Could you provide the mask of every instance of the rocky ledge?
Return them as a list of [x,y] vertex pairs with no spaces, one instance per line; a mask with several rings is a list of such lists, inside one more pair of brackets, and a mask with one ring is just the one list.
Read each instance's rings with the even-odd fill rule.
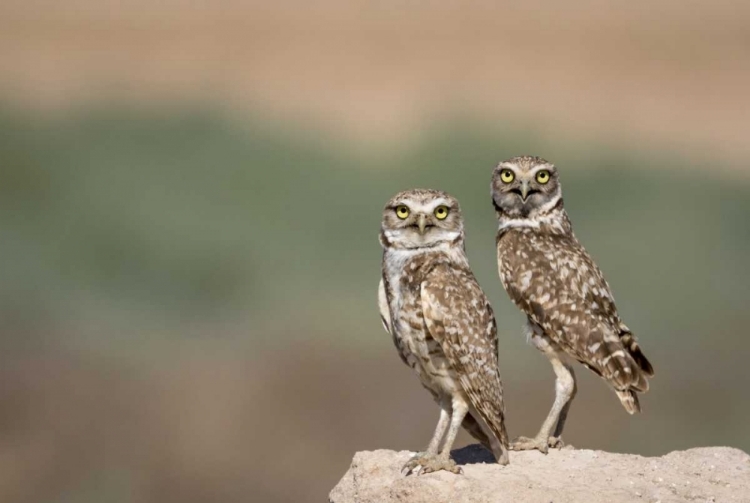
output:
[[453,457],[463,470],[463,475],[441,472],[417,476],[405,476],[399,471],[414,453],[384,450],[357,452],[347,473],[328,496],[331,503],[449,503],[501,503],[508,502],[553,503],[607,502],[611,503],[732,502],[750,502],[750,456],[741,450],[725,447],[698,448],[673,452],[661,457],[646,457],[589,450],[552,450],[547,456],[535,451],[511,453],[511,463],[504,467],[494,464],[491,454],[477,444],[451,452]]

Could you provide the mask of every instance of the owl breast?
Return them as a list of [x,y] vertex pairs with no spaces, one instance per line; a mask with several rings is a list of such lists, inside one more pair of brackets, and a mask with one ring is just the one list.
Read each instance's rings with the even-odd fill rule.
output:
[[406,262],[401,268],[399,263],[389,265],[386,259],[386,288],[392,324],[394,342],[404,360],[417,374],[423,386],[438,395],[446,394],[451,395],[461,390],[456,374],[449,364],[439,342],[432,337],[426,328],[422,310],[421,281],[418,260]]

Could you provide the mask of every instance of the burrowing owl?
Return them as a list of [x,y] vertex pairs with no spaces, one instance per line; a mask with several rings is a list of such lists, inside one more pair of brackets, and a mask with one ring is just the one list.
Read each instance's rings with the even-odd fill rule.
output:
[[570,221],[564,209],[560,183],[556,167],[542,158],[525,156],[513,158],[498,164],[493,173],[491,191],[499,226],[497,237],[498,268],[501,280],[512,301],[528,316],[528,334],[532,343],[550,359],[556,376],[556,398],[549,414],[536,437],[532,439],[522,437],[513,442],[512,448],[517,450],[536,449],[546,453],[549,446],[561,446],[560,438],[570,405],[576,392],[576,383],[572,367],[564,361],[566,356],[578,361],[604,379],[615,391],[626,410],[631,414],[641,411],[637,392],[646,392],[649,386],[647,378],[653,376],[653,368],[641,351],[636,338],[618,315],[610,289],[600,270],[574,235]]
[[[384,208],[380,238],[384,250],[381,281],[379,287],[379,306],[384,327],[391,335],[402,360],[416,372],[423,386],[430,391],[441,410],[436,430],[425,452],[417,455],[404,466],[408,473],[426,473],[438,470],[460,471],[450,457],[450,450],[461,425],[491,451],[500,464],[507,464],[508,460],[502,388],[498,370],[496,325],[492,309],[470,269],[464,250],[463,223],[458,201],[446,193],[433,190],[410,190],[395,195]],[[443,448],[438,453],[444,436]]]

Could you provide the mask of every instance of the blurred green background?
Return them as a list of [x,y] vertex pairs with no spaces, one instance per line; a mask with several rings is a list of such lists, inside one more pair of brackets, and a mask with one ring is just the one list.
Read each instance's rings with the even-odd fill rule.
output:
[[[603,383],[583,368],[565,439],[576,446],[651,455],[697,446],[728,445],[750,450],[746,327],[750,324],[750,169],[745,161],[748,100],[743,86],[722,84],[748,82],[748,63],[734,59],[749,42],[733,31],[746,11],[730,3],[694,13],[660,24],[663,13],[639,5],[615,12],[581,2],[578,9],[558,11],[551,4],[486,12],[487,6],[386,8],[382,4],[322,2],[315,7],[187,4],[174,0],[157,8],[136,2],[107,11],[87,2],[41,12],[17,1],[2,5],[0,71],[0,230],[3,254],[0,279],[0,500],[46,502],[126,501],[320,501],[344,473],[355,450],[384,448],[417,450],[430,438],[438,409],[397,355],[380,324],[375,298],[382,254],[377,239],[382,206],[393,193],[411,187],[442,188],[460,199],[466,220],[468,257],[499,318],[501,374],[506,388],[510,436],[535,433],[551,403],[555,381],[548,363],[522,336],[523,318],[509,302],[497,278],[489,178],[497,160],[525,153],[543,156],[560,167],[568,212],[578,236],[606,273],[623,316],[657,370],[641,416],[629,417]],[[507,45],[500,36],[476,37],[497,23],[513,33],[532,20],[545,35]],[[560,70],[561,59],[573,69],[556,79],[539,72]]]

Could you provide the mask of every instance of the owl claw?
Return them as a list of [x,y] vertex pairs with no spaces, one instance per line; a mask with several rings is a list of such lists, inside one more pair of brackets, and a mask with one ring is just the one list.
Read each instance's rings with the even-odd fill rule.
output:
[[561,437],[556,437],[550,436],[548,442],[548,447],[553,448],[560,450],[564,449],[569,450],[574,449],[572,445],[565,444]]
[[449,458],[438,455],[432,455],[421,453],[411,458],[400,471],[406,475],[423,475],[443,470],[456,474],[462,474],[463,470],[455,462]]
[[546,441],[542,438],[537,437],[533,438],[523,437],[519,437],[511,443],[511,450],[519,451],[528,450],[538,450],[544,454],[548,453],[549,448],[552,448],[560,450],[564,448],[568,449],[572,449],[572,446],[566,446],[561,437],[554,437],[550,436]]
[[522,436],[517,438],[512,443],[511,441],[510,449],[515,451],[538,450],[544,454],[548,454],[549,442],[538,437],[532,438]]
[[420,461],[428,454],[424,453],[416,453],[402,468],[400,473],[407,475],[413,474],[418,475],[422,468]]
[[511,443],[510,448],[515,451],[534,450],[534,449],[538,450],[544,454],[548,454],[548,442],[544,439],[533,438],[523,437],[519,437]]

